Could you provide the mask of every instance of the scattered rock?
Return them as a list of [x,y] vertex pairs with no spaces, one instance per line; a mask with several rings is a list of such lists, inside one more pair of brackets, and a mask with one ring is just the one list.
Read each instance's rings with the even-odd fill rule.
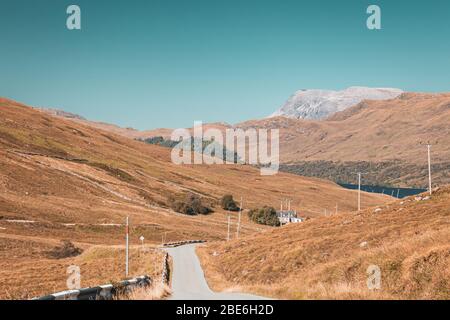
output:
[[368,246],[368,242],[366,241],[362,242],[361,242],[359,246],[362,248],[364,248]]
[[426,201],[431,199],[431,197],[429,196],[427,196],[423,198],[422,201]]
[[375,213],[380,212],[383,210],[380,208],[376,208],[374,211]]
[[216,257],[217,256],[220,254],[215,251],[212,253],[212,256]]
[[417,196],[413,199],[415,199],[415,201],[421,201],[423,198],[421,196]]

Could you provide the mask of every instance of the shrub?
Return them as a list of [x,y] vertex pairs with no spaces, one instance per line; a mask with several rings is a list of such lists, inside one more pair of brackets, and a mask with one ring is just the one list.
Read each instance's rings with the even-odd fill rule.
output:
[[80,255],[83,251],[82,249],[75,247],[75,246],[71,241],[67,240],[62,240],[60,246],[57,246],[51,250],[48,254],[50,258],[58,259],[62,259],[76,256]]
[[239,211],[239,208],[234,200],[232,195],[224,195],[221,200],[221,207],[226,210],[231,211]]
[[259,224],[267,225],[272,226],[280,226],[280,224],[276,211],[273,207],[269,207],[265,206],[263,208],[255,209],[250,210],[248,213],[249,219]]
[[180,213],[188,215],[196,215],[200,214],[204,215],[212,212],[212,209],[202,203],[202,199],[197,195],[190,193],[183,198],[179,199],[173,198],[169,198],[170,205],[173,210]]

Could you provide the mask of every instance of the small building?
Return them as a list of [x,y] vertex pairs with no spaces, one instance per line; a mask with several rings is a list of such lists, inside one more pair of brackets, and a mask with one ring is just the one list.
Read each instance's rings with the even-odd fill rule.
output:
[[297,212],[294,210],[279,210],[281,211],[277,211],[277,216],[279,220],[281,225],[283,225],[291,223],[300,223],[304,221],[304,219],[300,217],[297,216]]

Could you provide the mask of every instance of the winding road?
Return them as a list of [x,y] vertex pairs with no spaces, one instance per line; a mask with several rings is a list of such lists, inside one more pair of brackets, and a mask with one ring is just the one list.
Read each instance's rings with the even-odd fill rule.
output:
[[195,252],[196,244],[191,244],[172,248],[168,248],[164,249],[171,255],[173,261],[172,288],[173,293],[170,299],[173,300],[256,300],[267,299],[267,298],[249,294],[235,293],[216,293],[211,290],[207,283],[199,260]]

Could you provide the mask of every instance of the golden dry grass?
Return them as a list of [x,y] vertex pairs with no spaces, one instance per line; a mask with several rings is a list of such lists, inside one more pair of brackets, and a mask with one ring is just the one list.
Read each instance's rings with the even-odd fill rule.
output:
[[[22,239],[13,239],[8,237],[0,236],[0,277],[1,281],[0,292],[0,299],[27,299],[60,291],[67,290],[67,268],[72,265],[80,266],[81,276],[81,287],[88,287],[117,282],[125,278],[124,270],[125,252],[124,247],[102,246],[90,246],[82,244],[76,244],[85,250],[80,256],[61,259],[51,259],[47,253],[60,243],[53,241],[41,241]],[[130,277],[148,275],[153,278],[159,280],[162,270],[163,253],[147,246],[144,251],[137,246],[130,249]]]
[[[3,99],[0,108],[0,232],[11,235],[23,235],[56,239],[67,239],[99,244],[120,244],[123,240],[123,229],[110,224],[123,224],[126,216],[130,216],[132,223],[132,243],[138,244],[138,237],[142,234],[151,243],[160,243],[164,237],[168,241],[174,241],[198,238],[212,240],[226,239],[227,214],[216,205],[214,215],[190,217],[174,213],[167,202],[168,197],[174,194],[189,192],[196,193],[211,201],[218,201],[225,193],[231,193],[237,198],[244,197],[244,206],[248,208],[264,205],[278,206],[281,198],[291,198],[293,207],[301,210],[302,215],[316,216],[334,208],[337,203],[342,210],[354,210],[356,203],[356,193],[323,180],[309,179],[283,173],[270,177],[260,176],[258,170],[249,166],[228,165],[224,166],[176,166],[170,162],[170,150],[145,144],[72,122],[50,116],[25,106]],[[369,206],[387,202],[390,198],[371,194],[363,194],[363,204]],[[241,233],[250,234],[265,228],[251,223],[244,217]],[[18,220],[34,220],[33,224],[8,223],[9,219]],[[237,220],[234,214],[233,223]]]
[[[291,225],[226,243],[210,243],[198,250],[208,281],[215,290],[222,290],[239,285],[242,290],[280,298],[301,299],[450,299],[450,188],[435,193],[430,201],[415,201],[414,197],[379,207],[382,211],[374,212],[374,208],[358,213],[350,213],[316,219],[297,225]],[[368,276],[366,272],[369,265],[377,265],[381,268],[382,282],[381,290],[369,290],[366,284]]]
[[159,282],[154,284],[149,287],[143,288],[138,288],[127,293],[120,294],[113,299],[117,300],[161,300],[166,298],[171,295],[171,290],[169,286],[162,284]]
[[[90,255],[90,260],[84,262],[87,269],[83,285],[100,284],[116,275],[120,277],[120,259],[108,261],[106,257],[90,253],[92,246],[99,246],[113,252],[115,246],[123,245],[125,216],[131,216],[130,243],[135,246],[140,244],[139,237],[143,235],[147,244],[156,245],[162,242],[196,239],[215,241],[225,239],[227,231],[227,213],[215,205],[213,214],[206,216],[186,216],[171,211],[168,200],[171,195],[189,192],[195,193],[214,203],[224,195],[231,193],[238,199],[243,195],[246,209],[266,205],[278,206],[281,198],[291,198],[293,207],[301,210],[301,214],[313,217],[323,215],[324,209],[333,210],[337,202],[342,211],[355,210],[357,193],[342,188],[331,182],[281,173],[275,176],[260,176],[259,170],[250,166],[234,165],[210,166],[206,165],[178,166],[170,162],[170,149],[150,145],[71,121],[53,117],[37,110],[6,99],[0,99],[0,238],[5,249],[0,253],[5,257],[0,274],[0,297],[23,298],[64,288],[66,265]],[[56,246],[61,239],[67,239],[88,250],[82,256],[64,261],[51,261],[42,256],[42,249]],[[242,222],[241,235],[248,235],[268,229],[250,222],[244,214]],[[363,193],[364,206],[372,206],[390,201],[390,197]],[[238,216],[234,212],[232,219],[234,236]],[[142,270],[143,274],[151,273],[152,269]]]

